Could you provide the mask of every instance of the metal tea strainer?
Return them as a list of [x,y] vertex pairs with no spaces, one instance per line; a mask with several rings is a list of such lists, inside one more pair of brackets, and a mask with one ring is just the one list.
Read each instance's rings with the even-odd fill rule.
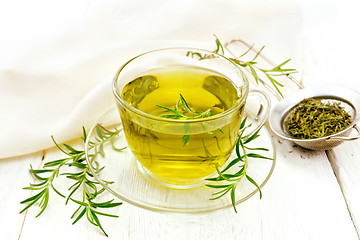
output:
[[[360,93],[348,88],[340,86],[325,86],[306,88],[298,81],[288,74],[287,78],[300,90],[292,93],[291,95],[283,99],[268,83],[259,77],[259,82],[268,90],[272,93],[280,100],[273,108],[270,113],[269,120],[270,127],[275,134],[284,139],[289,140],[302,147],[313,150],[328,150],[340,144],[345,141],[360,139],[360,130],[357,124],[360,118]],[[326,137],[314,139],[298,139],[291,136],[287,131],[284,123],[290,111],[294,108],[303,100],[308,98],[313,98],[320,99],[325,102],[338,102],[343,109],[348,112],[351,117],[352,123],[345,129],[335,134]],[[244,41],[236,39],[225,44],[226,50],[236,58],[236,54],[230,49],[240,45],[245,46],[256,54],[267,64],[274,67],[276,66],[271,60]],[[357,135],[353,136],[350,136],[353,128],[357,131]]]
[[[360,130],[357,124],[360,118],[360,94],[354,90],[340,86],[324,86],[320,87],[305,88],[282,100],[277,104],[275,106],[272,110],[269,117],[269,124],[274,133],[280,137],[292,141],[302,147],[313,150],[328,150],[340,144],[344,141],[353,140],[360,138]],[[291,136],[287,131],[284,123],[290,111],[295,107],[303,100],[308,98],[315,98],[327,102],[338,102],[343,109],[351,116],[352,123],[345,129],[335,134],[325,137],[313,139],[297,139]],[[358,133],[356,136],[349,136],[353,127]]]

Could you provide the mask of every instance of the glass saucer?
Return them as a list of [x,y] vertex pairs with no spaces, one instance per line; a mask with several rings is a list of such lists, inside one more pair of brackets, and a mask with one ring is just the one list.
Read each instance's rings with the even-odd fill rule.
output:
[[[125,136],[121,130],[112,141],[106,142],[95,149],[90,147],[89,142],[98,143],[100,139],[95,127],[99,124],[110,130],[117,130],[121,129],[120,117],[116,107],[114,107],[105,112],[97,121],[89,132],[85,146],[87,162],[94,176],[105,189],[121,200],[142,208],[156,211],[190,213],[196,213],[209,212],[221,209],[232,207],[230,192],[218,199],[214,200],[210,200],[215,192],[220,190],[204,186],[188,189],[176,189],[165,187],[149,180],[141,173],[137,166],[137,161],[135,157],[127,146]],[[269,149],[269,151],[258,151],[257,153],[274,160],[258,158],[249,158],[247,172],[250,177],[256,181],[261,189],[269,179],[274,169],[276,160],[276,153],[274,143],[267,129],[264,126],[260,131],[260,136],[247,145],[249,147],[260,147]],[[236,206],[255,195],[259,197],[258,189],[244,177],[238,184],[235,193],[235,198]],[[229,159],[229,162],[236,157],[235,150]],[[127,148],[120,151],[123,147]]]

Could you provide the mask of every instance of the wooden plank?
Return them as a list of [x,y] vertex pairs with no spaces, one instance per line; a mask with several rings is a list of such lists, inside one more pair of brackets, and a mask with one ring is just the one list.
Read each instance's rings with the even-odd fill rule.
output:
[[264,189],[264,199],[260,201],[259,217],[255,220],[263,225],[262,233],[267,234],[264,238],[269,239],[357,239],[357,235],[350,218],[342,195],[331,167],[324,152],[318,151],[310,151],[297,147],[293,148],[293,143],[286,141],[276,141],[278,157],[277,165],[274,174],[272,178]]
[[33,180],[29,173],[28,174],[29,165],[38,166],[42,158],[42,152],[40,152],[24,156],[2,159],[0,159],[0,209],[0,239],[17,239],[20,234],[23,222],[26,217],[26,213],[20,214],[19,213],[25,205],[21,205],[19,202],[31,196],[31,191],[26,191],[21,188],[28,186],[28,183]]
[[360,204],[359,206],[360,198],[360,163],[359,159],[360,153],[360,140],[356,140],[358,141],[347,142],[329,151],[328,152],[328,156],[333,168],[335,174],[340,185],[346,201],[348,209],[351,215],[352,219],[360,237]]

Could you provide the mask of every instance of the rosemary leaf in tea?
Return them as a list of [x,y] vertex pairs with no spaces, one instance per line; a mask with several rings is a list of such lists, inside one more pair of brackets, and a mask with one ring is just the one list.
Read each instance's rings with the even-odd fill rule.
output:
[[320,138],[332,135],[341,131],[351,124],[351,116],[344,109],[339,102],[325,102],[320,99],[308,98],[299,103],[295,108],[291,110],[286,119],[284,123],[289,134],[294,137],[298,139],[313,139]]

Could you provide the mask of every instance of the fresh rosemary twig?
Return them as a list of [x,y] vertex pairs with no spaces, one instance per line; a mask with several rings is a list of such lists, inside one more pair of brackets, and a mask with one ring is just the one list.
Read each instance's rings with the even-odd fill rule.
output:
[[260,67],[255,64],[257,64],[256,59],[264,48],[263,46],[251,61],[242,61],[238,59],[232,58],[230,58],[233,62],[244,68],[248,67],[250,70],[257,84],[259,80],[259,79],[257,71],[259,71],[263,73],[270,81],[282,98],[284,96],[283,95],[280,90],[279,87],[283,87],[284,85],[277,81],[274,77],[279,76],[288,76],[288,75],[296,73],[296,69],[288,69],[282,68],[284,65],[290,61],[290,59],[287,60],[273,68],[268,70],[261,68]]
[[[65,205],[70,200],[79,205],[79,206],[71,217],[74,224],[85,215],[90,223],[100,228],[104,235],[108,236],[101,224],[98,218],[98,215],[113,217],[118,217],[118,216],[98,211],[97,208],[110,208],[118,206],[122,204],[121,202],[113,202],[114,199],[103,202],[94,202],[95,198],[105,191],[104,187],[99,189],[99,182],[97,181],[89,170],[89,167],[86,162],[84,150],[78,150],[66,144],[64,144],[65,149],[61,148],[52,137],[53,140],[57,148],[67,156],[67,157],[45,163],[43,169],[33,169],[30,164],[30,174],[40,183],[30,183],[30,186],[23,189],[36,191],[36,194],[22,201],[21,204],[27,204],[27,206],[21,210],[20,214],[37,203],[39,204],[40,210],[36,217],[40,216],[45,210],[49,201],[51,189],[60,196],[66,199]],[[117,130],[111,131],[99,125],[96,126],[97,139],[97,143],[91,142],[90,143],[89,149],[95,149],[95,154],[104,154],[103,149],[103,144],[113,140],[121,130]],[[63,175],[68,179],[74,180],[76,182],[68,189],[70,192],[67,197],[55,188],[53,183],[56,178]],[[78,170],[77,172],[70,172],[60,173],[64,165]],[[72,197],[76,192],[80,193],[82,197],[82,200],[77,200]],[[83,141],[85,142],[87,137],[85,129],[83,127]],[[111,182],[105,182],[111,185]],[[99,169],[98,173],[102,170],[103,169]],[[115,149],[119,150],[123,149]]]
[[[202,118],[209,117],[215,114],[210,110],[212,109],[207,109],[207,110],[203,112],[193,111],[188,104],[182,95],[180,93],[180,96],[177,103],[176,104],[174,109],[165,106],[159,105],[155,105],[158,107],[165,109],[165,110],[170,112],[171,113],[159,115],[161,117],[173,119],[179,119],[186,120]],[[183,145],[187,144],[190,138],[190,135],[184,135],[182,139]],[[186,123],[184,125],[184,130],[186,134],[189,130],[189,125],[190,124]]]
[[[218,192],[214,193],[214,197],[209,200],[215,200],[220,198],[224,196],[230,191],[231,200],[233,208],[237,213],[236,206],[236,200],[235,191],[238,184],[244,177],[255,186],[258,190],[260,195],[260,200],[262,197],[262,193],[260,188],[256,181],[248,175],[247,170],[249,158],[259,158],[272,160],[274,159],[252,152],[247,151],[270,151],[265,148],[250,148],[245,146],[260,136],[259,132],[261,128],[255,132],[250,136],[245,137],[243,135],[245,131],[248,126],[245,126],[247,118],[245,117],[241,124],[240,134],[237,141],[235,149],[236,155],[237,157],[230,162],[221,172],[218,167],[219,166],[215,166],[219,176],[207,179],[208,181],[212,181],[214,184],[208,184],[205,186],[216,189],[220,189]],[[238,166],[239,170],[234,173],[227,173],[228,169]]]
[[177,103],[176,104],[174,109],[160,105],[155,105],[158,107],[163,108],[166,110],[172,112],[169,114],[163,114],[159,116],[161,117],[169,118],[174,119],[178,119],[187,120],[201,118],[208,117],[213,115],[213,113],[210,108],[203,112],[193,111],[188,104],[182,95],[181,93]]
[[[275,79],[275,78],[279,76],[288,76],[297,72],[296,69],[288,68],[281,68],[286,64],[292,59],[289,59],[271,69],[264,69],[258,66],[256,60],[260,54],[263,50],[265,46],[262,47],[250,61],[244,61],[240,59],[249,53],[253,47],[252,45],[248,50],[238,57],[236,58],[228,58],[233,62],[239,66],[243,68],[249,68],[253,77],[258,84],[259,80],[259,73],[263,73],[272,84],[281,97],[284,97],[279,88],[285,86]],[[195,52],[188,52],[187,55],[193,57],[197,56],[200,60],[213,58],[216,56],[213,54],[206,54],[202,55],[201,53]],[[217,36],[215,34],[215,38],[216,49],[212,52],[217,54],[224,55],[224,48]]]

